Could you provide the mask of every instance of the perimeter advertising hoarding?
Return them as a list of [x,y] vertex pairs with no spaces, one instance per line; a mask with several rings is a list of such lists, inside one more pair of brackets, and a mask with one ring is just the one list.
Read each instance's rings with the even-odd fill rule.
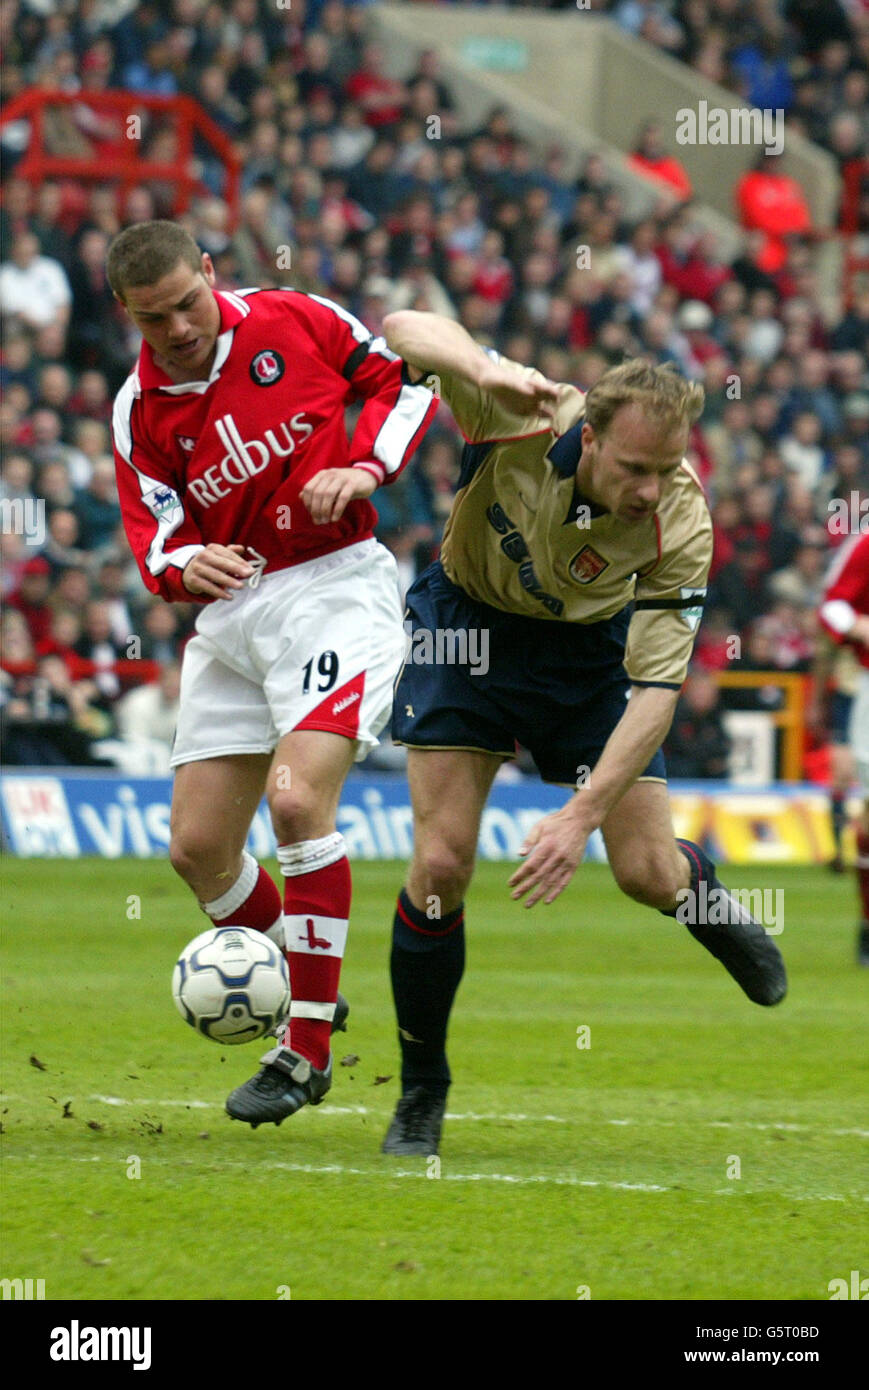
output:
[[[4,846],[9,852],[24,857],[155,857],[167,854],[171,779],[96,775],[64,769],[63,775],[37,771],[5,774],[0,783]],[[703,843],[720,862],[740,865],[824,863],[833,856],[827,799],[821,789],[813,786],[774,786],[739,790],[722,783],[670,784],[676,833]],[[352,774],[345,786],[337,819],[352,859],[407,859],[412,847],[412,820],[407,783],[403,776]],[[565,804],[566,792],[528,777],[518,781],[496,782],[483,817],[479,842],[480,859],[515,860],[526,831],[540,816]],[[272,855],[276,846],[264,804],[256,814],[248,844],[258,858]],[[606,859],[601,835],[594,833],[587,857],[598,862]]]

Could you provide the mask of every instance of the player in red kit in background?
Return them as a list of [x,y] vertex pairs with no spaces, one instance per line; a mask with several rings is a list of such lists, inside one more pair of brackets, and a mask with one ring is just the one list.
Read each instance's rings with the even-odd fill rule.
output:
[[[284,948],[289,967],[293,1003],[287,1027],[258,1074],[228,1097],[227,1112],[252,1124],[280,1120],[324,1096],[331,1083],[330,1033],[347,1006],[335,1007],[351,897],[350,868],[335,818],[341,789],[350,765],[369,751],[390,714],[392,685],[404,654],[405,640],[395,561],[372,536],[377,514],[367,499],[378,485],[396,478],[423,437],[438,404],[429,391],[410,382],[400,359],[351,314],[327,300],[288,289],[216,292],[213,265],[185,230],[170,221],[132,225],[113,240],[108,257],[109,284],[144,338],[138,363],[114,402],[113,435],[120,500],[127,534],[147,588],[166,599],[203,605],[183,660],[180,711],[173,758],[170,860],[214,923],[265,931]],[[267,796],[285,887],[283,901],[272,879],[244,847],[261,796]],[[343,417],[346,404],[365,401],[349,445]]]
[[856,759],[858,782],[863,803],[857,829],[857,871],[861,904],[861,921],[858,938],[858,959],[860,964],[869,966],[869,534],[860,534],[842,547],[833,564],[819,610],[821,624],[835,643],[852,643],[861,667],[858,687],[851,714],[850,738]]

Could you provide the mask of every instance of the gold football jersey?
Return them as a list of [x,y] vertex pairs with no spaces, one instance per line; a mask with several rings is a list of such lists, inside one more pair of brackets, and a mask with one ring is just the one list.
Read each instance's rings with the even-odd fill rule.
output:
[[[549,620],[589,624],[608,619],[634,600],[624,666],[633,684],[680,687],[684,680],[701,617],[712,554],[712,523],[704,493],[687,460],[665,488],[657,511],[648,521],[627,523],[583,498],[575,489],[585,397],[576,387],[561,383],[554,419],[515,413],[461,377],[442,372],[426,378],[448,404],[466,440],[459,486],[444,534],[440,557],[446,576],[472,598],[504,611]],[[530,376],[540,374],[492,354],[498,361]]]

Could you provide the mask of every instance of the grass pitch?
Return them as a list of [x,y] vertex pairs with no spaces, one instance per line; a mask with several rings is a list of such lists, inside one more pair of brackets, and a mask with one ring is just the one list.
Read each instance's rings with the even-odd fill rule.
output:
[[400,1087],[387,968],[390,921],[402,865],[355,863],[351,930],[342,986],[351,1001],[350,1032],[337,1038],[335,1085],[323,1106],[253,1132],[222,1113],[227,1092],[255,1071],[263,1045],[220,1049],[185,1028],[170,998],[170,974],[178,951],[205,923],[165,861],[8,861],[4,863],[3,1089],[3,1278],[45,1278],[47,1299],[663,1299],[829,1299],[828,1282],[869,1267],[867,990],[869,974],[854,966],[854,883],[816,870],[729,870],[730,886],[784,888],[785,924],[779,940],[790,970],[791,996],[774,1011],[757,1008],[682,927],[621,897],[604,867],[586,865],[556,904],[527,911],[509,901],[506,865],[481,864],[468,899],[468,963],[450,1038],[454,1080],[440,1161],[386,1159],[378,1149]]

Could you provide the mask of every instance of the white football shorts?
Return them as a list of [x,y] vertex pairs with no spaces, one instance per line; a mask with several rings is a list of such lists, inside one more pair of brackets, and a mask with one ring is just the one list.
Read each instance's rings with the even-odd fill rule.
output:
[[851,712],[849,733],[850,741],[856,759],[858,784],[863,798],[869,801],[869,669],[861,667],[854,701]]
[[230,601],[216,600],[202,609],[183,655],[179,716],[170,766],[221,756],[273,752],[281,736],[299,728],[331,731],[359,741],[357,762],[365,757],[391,714],[393,684],[405,654],[406,644],[396,563],[390,552],[374,539],[369,539],[289,568],[261,574],[255,587],[246,584]]

